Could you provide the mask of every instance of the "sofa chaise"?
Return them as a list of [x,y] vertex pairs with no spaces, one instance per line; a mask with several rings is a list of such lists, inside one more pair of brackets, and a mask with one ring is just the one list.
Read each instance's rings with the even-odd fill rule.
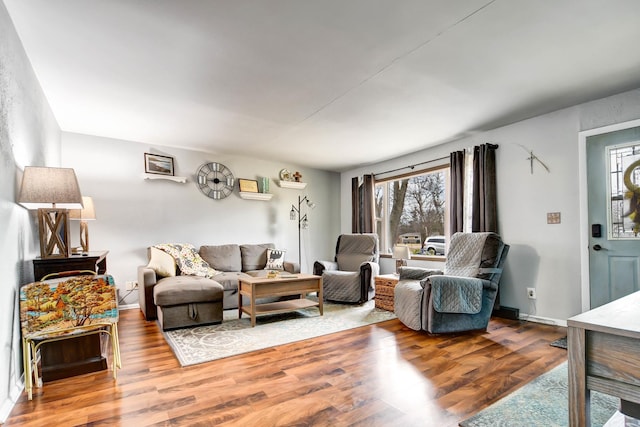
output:
[[[216,304],[219,298],[223,309],[238,308],[238,280],[244,276],[265,276],[271,269],[280,269],[292,273],[299,273],[301,268],[295,263],[284,261],[284,251],[276,250],[273,243],[263,244],[241,244],[209,245],[201,246],[197,254],[213,270],[205,277],[194,275],[187,275],[181,270],[174,257],[158,248],[165,245],[159,245],[148,248],[149,264],[138,267],[138,285],[140,309],[147,320],[155,320],[161,316],[166,307],[178,306],[182,317],[187,316],[192,318],[197,314],[192,311],[199,308],[195,303]],[[168,325],[160,318],[163,329],[169,329],[206,323],[219,323],[218,317],[203,313],[200,321],[184,321]],[[205,311],[213,307],[206,306]]]

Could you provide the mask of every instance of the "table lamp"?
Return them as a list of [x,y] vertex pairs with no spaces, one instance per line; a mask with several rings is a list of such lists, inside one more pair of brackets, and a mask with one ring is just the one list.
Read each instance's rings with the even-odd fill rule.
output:
[[87,221],[96,219],[94,204],[91,197],[83,196],[82,199],[84,208],[80,209],[74,209],[69,211],[69,218],[72,220],[80,220],[80,240],[83,253],[87,253],[89,251],[89,247],[88,226]]
[[63,258],[70,256],[69,235],[69,226],[68,209],[82,209],[82,197],[74,170],[70,168],[39,167],[27,166],[24,170],[20,192],[18,198],[18,203],[28,209],[38,209],[38,216],[41,258]]
[[407,265],[406,260],[411,258],[411,254],[409,246],[394,246],[393,251],[392,258],[396,259],[396,274],[399,274],[399,267]]

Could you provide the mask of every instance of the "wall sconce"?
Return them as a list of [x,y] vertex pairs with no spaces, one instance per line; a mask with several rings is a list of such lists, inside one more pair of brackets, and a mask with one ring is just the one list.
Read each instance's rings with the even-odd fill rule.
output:
[[302,204],[306,202],[307,208],[314,209],[316,205],[305,196],[302,198],[298,195],[298,202],[297,207],[292,204],[290,214],[290,220],[298,220],[298,256],[299,260],[298,264],[302,267],[301,262],[301,229],[308,229],[309,225],[307,214],[301,216],[301,212]]
[[70,168],[37,167],[27,166],[24,170],[18,202],[27,209],[38,209],[38,216],[41,258],[61,258],[70,256],[69,235],[69,226],[68,209],[79,209],[83,207],[81,194],[74,170]]
[[83,196],[82,198],[84,209],[74,209],[69,211],[69,218],[72,220],[80,220],[80,240],[83,253],[87,253],[89,250],[89,245],[88,226],[87,221],[96,219],[94,204],[92,198]]
[[406,266],[407,264],[406,260],[411,259],[411,254],[409,246],[394,246],[392,258],[396,259],[396,274],[399,274],[399,270],[401,266]]

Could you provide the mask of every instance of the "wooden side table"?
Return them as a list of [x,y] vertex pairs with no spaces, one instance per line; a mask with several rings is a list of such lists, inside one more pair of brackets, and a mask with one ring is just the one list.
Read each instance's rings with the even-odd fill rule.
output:
[[[107,361],[102,352],[101,340],[99,335],[95,334],[70,339],[47,343],[41,346],[42,380],[46,382],[83,374],[107,369]],[[106,274],[106,257],[109,251],[92,251],[85,255],[73,255],[69,257],[43,259],[39,257],[33,260],[34,280],[39,281],[48,274],[66,271],[83,270],[91,270],[101,274]]]
[[34,281],[39,281],[48,274],[76,270],[88,270],[95,271],[99,274],[106,274],[106,257],[109,251],[91,251],[84,255],[79,254],[68,257],[42,259],[39,257],[33,260],[34,276]]
[[569,405],[569,425],[573,427],[590,426],[590,404],[591,390],[597,391],[618,397],[622,400],[622,413],[627,408],[637,411],[640,400],[640,320],[638,314],[640,307],[640,290],[632,294],[568,319],[568,383]]
[[394,312],[394,289],[399,280],[399,276],[395,274],[387,274],[374,277],[375,289],[375,307]]

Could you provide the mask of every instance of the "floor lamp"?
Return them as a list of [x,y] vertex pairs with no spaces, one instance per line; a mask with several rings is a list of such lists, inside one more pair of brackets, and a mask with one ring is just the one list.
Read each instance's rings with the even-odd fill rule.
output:
[[298,202],[297,207],[292,204],[290,214],[290,220],[298,220],[298,255],[299,261],[298,263],[301,269],[302,268],[301,259],[301,229],[307,229],[309,225],[307,214],[301,215],[301,208],[303,203],[306,203],[307,207],[311,209],[315,208],[315,203],[309,200],[307,196],[302,197],[298,196]]
[[39,226],[41,258],[60,258],[70,256],[70,246],[68,209],[79,209],[83,207],[81,194],[74,170],[70,168],[37,167],[27,166],[24,171],[18,201],[23,206],[28,209],[37,209]]
[[84,196],[82,198],[84,207],[81,209],[74,209],[69,211],[69,218],[72,220],[80,220],[80,240],[83,253],[88,253],[89,249],[89,245],[88,226],[87,221],[94,220],[96,219],[94,204],[92,198]]

